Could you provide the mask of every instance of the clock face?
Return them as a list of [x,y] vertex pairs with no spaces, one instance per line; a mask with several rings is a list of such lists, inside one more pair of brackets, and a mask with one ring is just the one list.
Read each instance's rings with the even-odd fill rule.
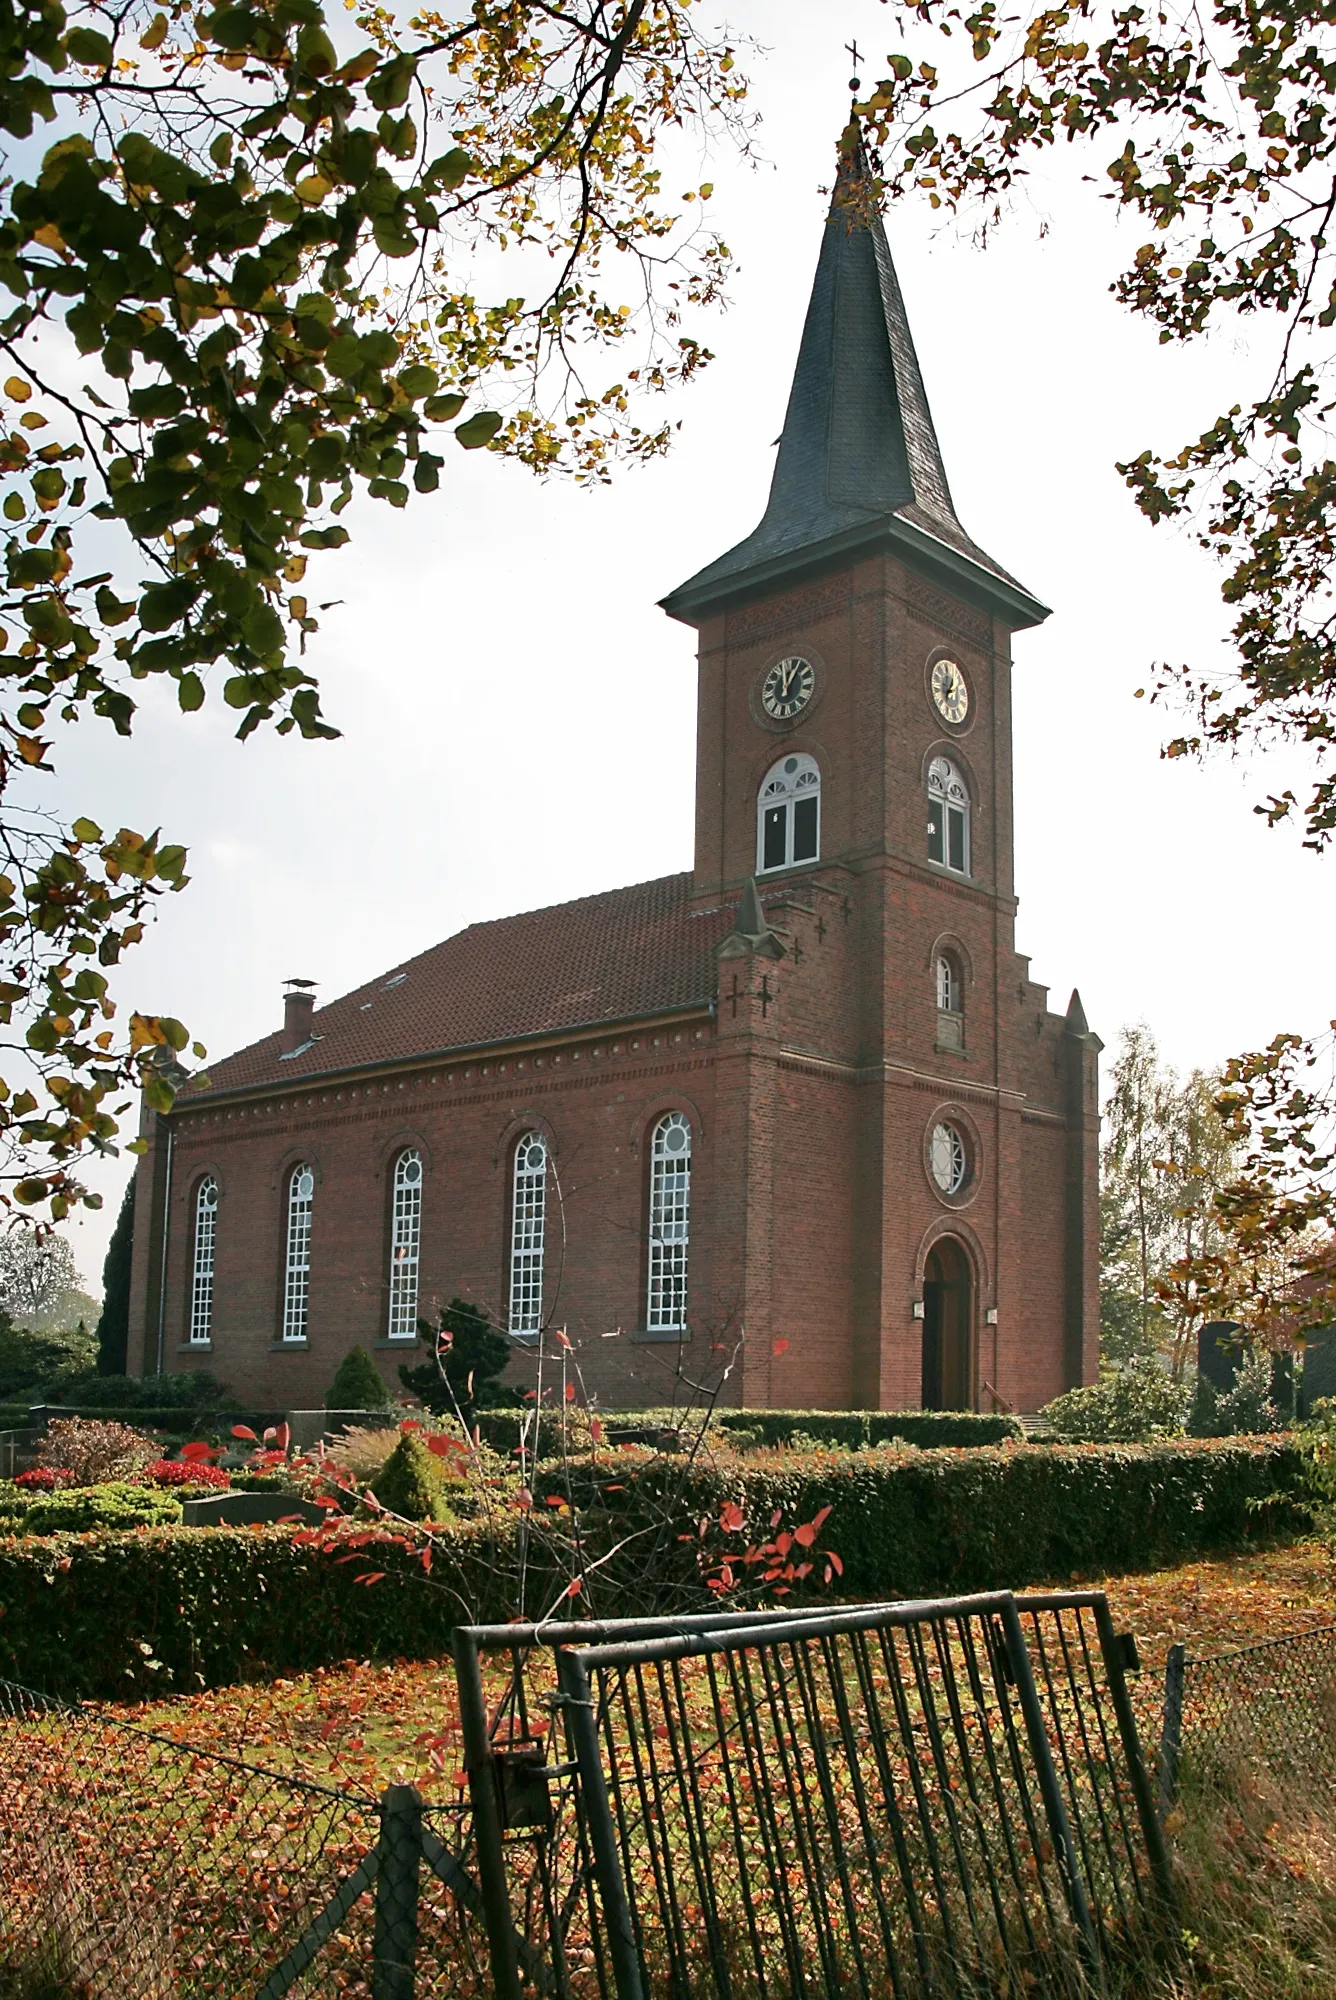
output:
[[804,710],[811,700],[815,687],[815,670],[811,662],[800,656],[789,656],[775,663],[766,675],[761,690],[761,701],[766,714],[778,721],[792,720]]
[[936,662],[931,671],[931,692],[934,703],[942,717],[951,724],[958,725],[965,721],[969,708],[969,691],[964,675],[955,660],[943,659]]

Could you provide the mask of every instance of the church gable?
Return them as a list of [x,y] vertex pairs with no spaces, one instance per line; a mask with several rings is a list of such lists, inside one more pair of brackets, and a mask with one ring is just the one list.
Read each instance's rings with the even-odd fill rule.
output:
[[208,1095],[281,1084],[309,1077],[672,1012],[708,1004],[716,991],[715,947],[731,926],[732,910],[692,912],[692,875],[686,872],[508,918],[474,925],[314,1013],[307,1044],[287,1057],[279,1031],[210,1067]]

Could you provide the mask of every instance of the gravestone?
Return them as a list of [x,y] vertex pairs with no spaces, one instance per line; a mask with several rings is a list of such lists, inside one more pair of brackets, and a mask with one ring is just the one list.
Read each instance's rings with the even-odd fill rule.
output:
[[1309,1338],[1304,1347],[1299,1404],[1301,1416],[1307,1417],[1318,1400],[1336,1396],[1336,1325],[1317,1330]]
[[1219,1394],[1226,1394],[1234,1388],[1245,1358],[1243,1347],[1236,1338],[1240,1328],[1236,1321],[1205,1322],[1199,1330],[1197,1364],[1199,1371]]
[[325,1520],[328,1511],[291,1493],[257,1492],[227,1492],[182,1501],[182,1524],[196,1527],[268,1524],[297,1516],[310,1525]]

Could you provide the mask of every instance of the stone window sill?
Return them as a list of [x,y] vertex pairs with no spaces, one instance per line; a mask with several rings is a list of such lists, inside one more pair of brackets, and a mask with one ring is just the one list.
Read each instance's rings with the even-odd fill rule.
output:
[[681,1344],[688,1342],[691,1336],[688,1330],[638,1330],[631,1333],[630,1338],[632,1342],[644,1344],[664,1344],[668,1343]]
[[208,1353],[212,1351],[212,1340],[180,1343],[176,1350],[180,1354],[193,1354]]
[[391,1338],[386,1335],[377,1339],[374,1346],[378,1349],[409,1353],[420,1345],[416,1336],[403,1336]]
[[270,1352],[306,1351],[309,1347],[309,1341],[306,1337],[301,1339],[275,1340],[270,1342]]

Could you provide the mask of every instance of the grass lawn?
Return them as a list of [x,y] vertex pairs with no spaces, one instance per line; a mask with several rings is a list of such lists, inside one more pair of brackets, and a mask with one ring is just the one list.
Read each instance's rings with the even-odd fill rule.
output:
[[[452,1798],[460,1761],[452,1664],[445,1662],[374,1664],[351,1661],[302,1676],[113,1710],[202,1748],[226,1751],[252,1762],[375,1793],[392,1780],[416,1782],[428,1797]],[[1088,1580],[1107,1590],[1117,1625],[1137,1634],[1143,1670],[1134,1686],[1148,1751],[1153,1747],[1165,1659],[1170,1645],[1181,1639],[1193,1654],[1210,1653],[1336,1622],[1336,1560],[1322,1543],[1310,1540],[1250,1553],[1198,1561],[1144,1574]]]

